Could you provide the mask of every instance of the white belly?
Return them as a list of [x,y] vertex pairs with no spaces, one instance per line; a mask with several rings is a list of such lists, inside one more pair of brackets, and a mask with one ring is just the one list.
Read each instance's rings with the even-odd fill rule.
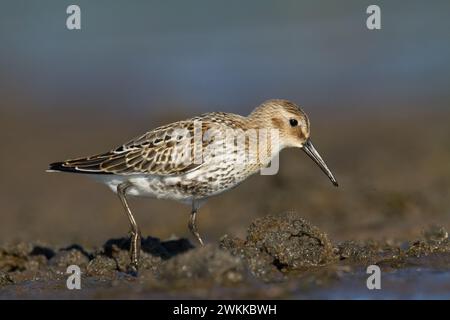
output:
[[166,177],[147,175],[103,175],[99,176],[95,176],[94,179],[107,185],[113,192],[117,193],[117,186],[122,183],[128,182],[132,185],[127,190],[127,195],[143,197],[147,197],[163,199],[169,199],[184,202],[190,202],[192,199],[192,195],[183,192],[176,187],[177,179],[172,179],[172,183],[168,183]]

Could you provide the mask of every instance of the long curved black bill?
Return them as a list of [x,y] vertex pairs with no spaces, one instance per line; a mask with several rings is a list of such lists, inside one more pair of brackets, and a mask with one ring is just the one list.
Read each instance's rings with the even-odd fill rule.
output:
[[308,139],[305,144],[304,144],[302,149],[321,169],[328,177],[330,179],[334,186],[338,187],[338,183],[334,177],[332,173],[318,152],[314,147],[310,139]]

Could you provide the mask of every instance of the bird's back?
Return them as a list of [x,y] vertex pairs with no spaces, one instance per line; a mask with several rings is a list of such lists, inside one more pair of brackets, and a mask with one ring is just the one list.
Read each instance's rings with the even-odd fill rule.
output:
[[142,183],[142,179],[147,179],[149,183],[170,189],[185,196],[195,195],[199,197],[206,197],[210,195],[219,193],[236,185],[255,171],[255,166],[249,167],[236,162],[236,157],[242,159],[244,150],[237,150],[232,153],[224,147],[229,133],[244,133],[247,125],[247,118],[236,114],[217,112],[201,114],[200,116],[162,126],[147,132],[110,151],[92,156],[63,161],[50,164],[49,171],[61,171],[94,175],[108,184],[112,181],[134,180]]

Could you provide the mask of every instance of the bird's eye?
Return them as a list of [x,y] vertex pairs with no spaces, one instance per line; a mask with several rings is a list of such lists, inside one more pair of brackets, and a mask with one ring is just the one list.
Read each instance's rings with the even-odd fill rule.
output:
[[295,119],[290,119],[289,121],[291,126],[294,127],[298,125],[298,121]]

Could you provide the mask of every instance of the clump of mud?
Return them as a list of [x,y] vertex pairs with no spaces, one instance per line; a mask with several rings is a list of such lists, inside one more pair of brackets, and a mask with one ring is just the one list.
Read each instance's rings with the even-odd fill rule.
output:
[[52,255],[51,256],[48,262],[49,266],[58,270],[66,270],[68,266],[73,265],[78,265],[81,269],[85,269],[89,262],[92,257],[92,255],[85,251],[82,247],[77,245],[74,245],[69,247],[61,249]]
[[35,271],[46,265],[48,258],[54,255],[54,252],[50,249],[45,248],[39,245],[33,245],[29,243],[19,243],[12,245],[8,245],[3,248],[0,248],[0,271],[9,272],[30,270]]
[[177,239],[164,241],[151,237],[142,239],[140,267],[137,279],[128,273],[130,240],[126,238],[108,240],[102,247],[93,250],[76,245],[58,248],[42,244],[21,243],[0,247],[0,287],[19,286],[31,283],[53,283],[52,288],[65,289],[66,271],[68,266],[75,265],[80,267],[84,279],[96,286],[101,283],[107,286],[129,285],[134,287],[138,284],[152,292],[177,288],[197,289],[206,287],[257,284],[278,283],[285,284],[288,277],[305,276],[303,283],[322,283],[340,278],[341,274],[372,264],[377,264],[385,268],[399,268],[411,266],[418,263],[418,257],[443,253],[447,256],[429,260],[447,267],[450,244],[447,231],[441,227],[428,228],[419,239],[408,242],[398,242],[391,240],[382,242],[372,241],[357,242],[353,241],[346,241],[333,245],[325,233],[294,213],[286,213],[276,216],[267,216],[256,220],[249,226],[246,239],[234,238],[226,235],[221,240],[219,246],[210,244],[196,249],[187,239]]
[[431,253],[435,253],[439,252],[444,253],[450,252],[450,242],[448,237],[448,233],[443,227],[439,226],[432,226],[423,232],[422,238],[412,242],[407,251],[408,256],[414,256],[418,257],[422,255],[426,255]]
[[14,283],[12,279],[10,277],[6,272],[0,271],[0,286],[9,285],[7,284],[12,284]]
[[286,213],[278,216],[268,216],[255,220],[248,229],[248,234],[245,241],[237,238],[223,237],[221,241],[221,246],[231,252],[231,253],[244,259],[248,265],[253,274],[267,280],[271,280],[282,276],[281,272],[296,270],[326,265],[336,260],[336,256],[333,250],[333,246],[325,233],[324,233],[304,219],[293,213]]
[[368,241],[359,242],[355,241],[346,241],[339,243],[336,247],[336,252],[340,260],[346,260],[347,262],[351,262],[369,264],[375,264],[379,261],[387,259],[393,259],[399,256],[401,252],[400,244],[397,243],[368,240]]
[[[129,262],[129,239],[122,238],[108,240],[102,247],[96,250],[89,250],[77,245],[59,249],[41,244],[21,243],[0,247],[0,285],[4,285],[26,281],[52,279],[63,279],[66,275],[67,266],[77,265],[85,276],[98,278],[104,280],[116,280],[126,273]],[[164,261],[193,248],[189,241],[185,239],[162,241],[156,238],[149,237],[142,240],[142,247],[140,265],[141,270],[150,270],[153,274],[159,272]]]
[[167,281],[200,280],[211,280],[216,283],[234,283],[242,281],[244,277],[246,269],[241,259],[232,255],[228,252],[212,245],[205,246],[179,255],[167,261],[167,262],[160,272],[161,278]]
[[375,264],[390,269],[394,269],[410,267],[415,265],[419,259],[423,265],[423,259],[420,258],[437,254],[446,254],[450,253],[450,242],[448,238],[448,232],[441,226],[431,226],[423,231],[421,238],[411,241],[397,241],[393,240],[381,241],[372,241],[372,240],[360,242],[352,241],[346,241],[339,243],[336,247],[336,252],[340,260],[350,264],[365,264],[363,265]]
[[[175,284],[203,281],[219,284],[237,283],[245,280],[251,274],[266,281],[282,280],[287,271],[324,265],[336,260],[332,244],[324,233],[295,214],[283,214],[279,216],[270,216],[256,220],[249,226],[246,240],[224,236],[219,246],[209,245],[196,249],[187,239],[180,239],[164,241],[151,237],[142,239],[140,266],[141,275],[145,274],[154,279]],[[129,263],[129,238],[109,239],[100,249],[90,250],[77,245],[61,248],[25,243],[0,248],[0,285],[4,286],[11,283],[39,279],[63,279],[68,266],[73,265],[79,266],[83,275],[103,280],[117,280],[126,275]]]

